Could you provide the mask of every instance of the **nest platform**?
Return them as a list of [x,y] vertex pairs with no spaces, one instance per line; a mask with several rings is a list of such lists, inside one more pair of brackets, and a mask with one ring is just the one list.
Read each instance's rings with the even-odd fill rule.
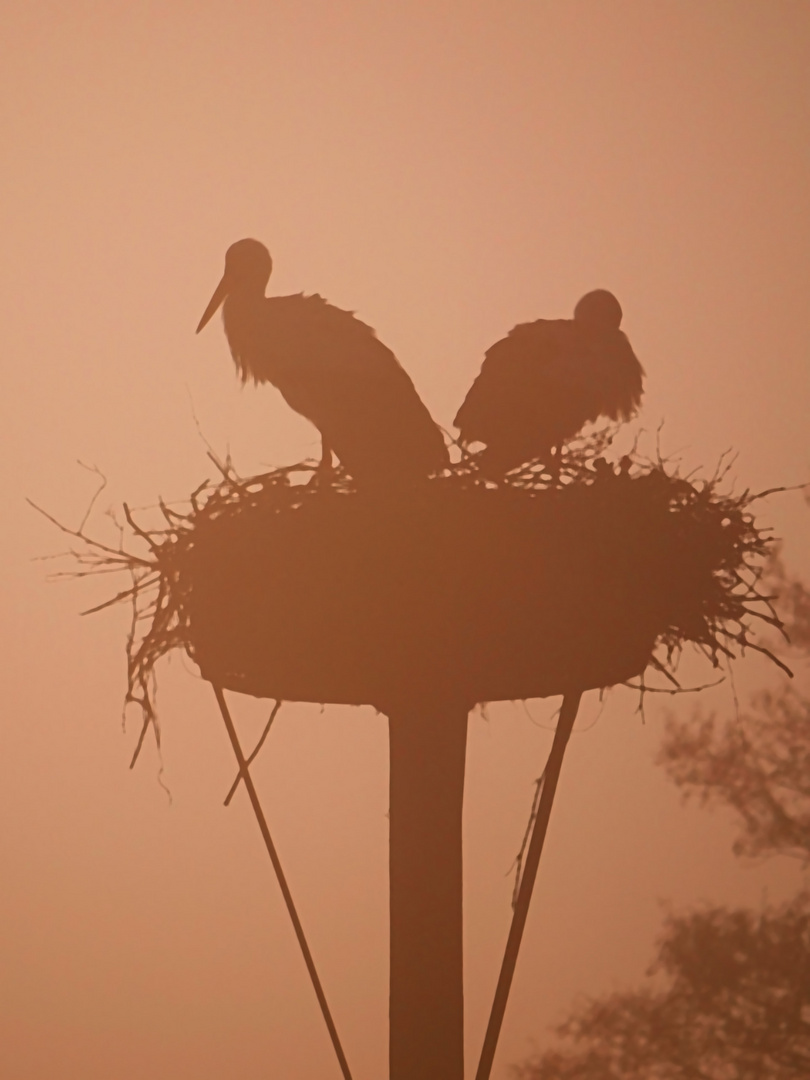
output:
[[[507,490],[451,490],[436,483],[394,504],[357,494],[311,498],[284,515],[257,504],[241,515],[216,518],[197,536],[189,557],[185,580],[189,651],[205,677],[233,690],[257,696],[303,701],[382,705],[408,697],[475,702],[549,696],[572,686],[591,688],[622,682],[645,670],[666,615],[650,581],[665,576],[661,552],[645,545],[645,528],[610,530],[608,508],[578,491],[530,497]],[[667,608],[677,601],[677,592],[670,588]]]
[[464,704],[540,697],[625,683],[652,665],[665,666],[685,642],[695,643],[714,661],[752,643],[749,631],[752,616],[772,618],[755,585],[768,542],[754,524],[746,497],[721,497],[715,481],[692,482],[667,473],[663,465],[613,467],[600,459],[553,483],[532,469],[495,484],[462,466],[419,486],[383,495],[354,491],[342,478],[320,485],[293,483],[290,469],[242,480],[231,476],[196,497],[187,515],[163,509],[170,527],[155,531],[135,530],[150,543],[151,584],[158,580],[158,597],[138,612],[146,631],[130,643],[130,688],[135,699],[160,654],[183,646],[208,680],[242,694],[293,701],[370,704],[385,712],[403,702],[444,700]]

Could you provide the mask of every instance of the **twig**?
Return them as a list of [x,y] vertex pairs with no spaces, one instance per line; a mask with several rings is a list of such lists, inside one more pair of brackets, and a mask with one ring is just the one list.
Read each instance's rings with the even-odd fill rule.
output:
[[125,518],[130,527],[140,538],[144,540],[155,553],[159,550],[159,546],[148,532],[143,529],[134,521],[128,505],[124,501],[123,508]]
[[107,485],[107,479],[97,466],[88,466],[80,460],[77,460],[78,465],[90,472],[94,473],[101,479],[101,483],[97,490],[92,497],[90,501],[84,516],[77,531],[81,534],[88,520],[94,505],[101,493]]
[[776,493],[781,493],[797,491],[802,491],[810,489],[810,482],[806,482],[798,485],[782,486],[778,486],[770,488],[753,495],[749,496],[749,501],[753,502],[769,496]]
[[71,529],[63,524],[35,503],[30,498],[26,498],[27,503],[62,532],[75,538],[92,548],[99,550],[116,559],[126,559],[127,563],[135,563],[151,569],[154,564],[146,560],[138,557],[109,547],[87,536],[82,532]]
[[630,689],[639,691],[646,694],[662,694],[674,696],[680,694],[695,693],[721,685],[725,680],[724,676],[715,681],[692,687],[679,687],[673,688],[663,687],[657,688],[645,684],[628,682],[621,684]]

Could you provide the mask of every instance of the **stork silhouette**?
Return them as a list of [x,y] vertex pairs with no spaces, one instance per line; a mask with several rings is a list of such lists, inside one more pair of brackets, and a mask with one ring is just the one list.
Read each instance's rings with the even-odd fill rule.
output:
[[576,435],[585,424],[603,417],[624,421],[632,418],[641,401],[644,371],[620,326],[623,313],[618,301],[609,291],[600,289],[585,294],[576,306],[573,319],[543,320],[518,325],[487,350],[483,364],[455,418],[462,445],[485,443],[478,459],[484,472],[499,475],[527,462],[539,459],[550,467],[553,475],[558,475],[560,447]]
[[391,482],[418,480],[441,470],[449,461],[443,436],[416,391],[410,377],[372,329],[349,312],[333,306],[318,295],[264,296],[272,269],[272,259],[265,245],[254,239],[242,239],[227,249],[224,274],[197,327],[198,334],[222,305],[225,332],[236,367],[244,382],[272,383],[290,406],[317,426],[322,436],[321,469],[331,469],[332,450],[359,486],[383,487]]

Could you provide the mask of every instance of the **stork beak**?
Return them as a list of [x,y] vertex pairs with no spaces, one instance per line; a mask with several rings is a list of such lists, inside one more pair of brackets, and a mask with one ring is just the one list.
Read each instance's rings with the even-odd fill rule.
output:
[[200,332],[210,320],[215,313],[224,301],[229,291],[229,285],[227,279],[227,275],[223,275],[223,277],[215,290],[196,329],[196,333]]

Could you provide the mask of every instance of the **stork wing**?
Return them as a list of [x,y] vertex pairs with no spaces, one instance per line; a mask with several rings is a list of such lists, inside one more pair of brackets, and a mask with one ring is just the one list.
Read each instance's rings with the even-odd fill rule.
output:
[[[444,440],[410,379],[390,349],[378,339],[373,329],[350,313],[327,303],[319,296],[274,298],[267,303],[274,322],[268,336],[285,345],[272,379],[290,405],[315,423],[344,465],[358,482],[372,478],[389,479],[394,476],[425,476],[441,469],[449,462]],[[278,300],[298,302],[278,305]]]
[[480,373],[472,385],[454,421],[464,443],[482,441],[490,445],[508,435],[510,429],[542,426],[559,395],[558,388],[563,378],[566,352],[565,342],[571,322],[565,320],[538,320],[532,323],[517,325],[510,333],[487,350]]

